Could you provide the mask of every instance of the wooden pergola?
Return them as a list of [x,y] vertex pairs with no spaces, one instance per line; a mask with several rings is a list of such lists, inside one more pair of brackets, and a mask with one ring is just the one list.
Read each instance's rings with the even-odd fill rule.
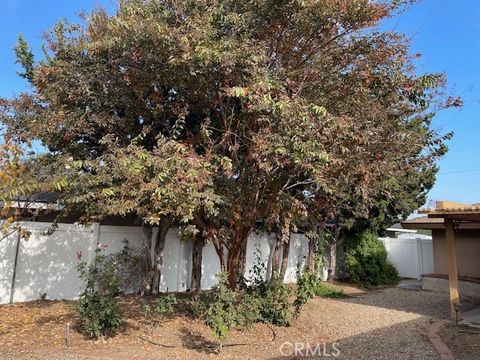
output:
[[455,246],[455,233],[460,223],[471,222],[476,222],[480,223],[480,204],[476,205],[469,205],[446,201],[436,201],[436,208],[426,209],[420,209],[419,213],[427,214],[429,218],[442,218],[444,222],[446,243],[447,247],[448,271],[449,285],[450,303],[452,319],[456,318],[455,304],[459,303],[458,279],[457,262]]

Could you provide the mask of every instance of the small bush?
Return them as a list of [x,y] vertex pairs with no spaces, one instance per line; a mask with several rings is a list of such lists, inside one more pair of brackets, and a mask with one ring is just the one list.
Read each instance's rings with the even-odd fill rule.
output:
[[345,258],[346,269],[350,279],[354,282],[358,283],[363,286],[368,287],[382,285],[396,285],[399,280],[398,273],[394,266],[387,261],[387,251],[382,241],[377,238],[377,236],[369,232],[364,232],[350,239],[348,243]]
[[174,307],[178,302],[176,297],[172,294],[164,296],[158,297],[155,301],[153,305],[149,304],[143,304],[141,307],[141,312],[144,317],[148,319],[152,327],[156,327],[159,323],[163,319],[174,312]]
[[131,248],[127,239],[125,239],[123,249],[119,252],[112,253],[107,255],[104,255],[102,261],[97,264],[99,276],[98,283],[99,289],[104,290],[110,286],[108,283],[109,276],[103,276],[103,273],[110,271],[114,269],[118,284],[116,284],[119,292],[136,292],[138,289],[138,285],[140,281],[141,274],[138,270],[140,263],[140,255],[138,254],[138,250]]
[[260,322],[267,323],[279,326],[289,326],[291,323],[291,315],[289,299],[291,292],[290,288],[280,281],[265,281],[267,270],[266,266],[263,262],[260,250],[257,248],[255,254],[255,262],[249,273],[249,279],[244,279],[240,284],[240,288],[244,290],[244,296],[239,308],[240,322],[249,325],[255,322]]
[[383,271],[380,276],[380,280],[379,283],[383,285],[395,286],[398,285],[398,284],[400,280],[398,272],[394,265],[389,261],[387,260]]
[[301,308],[311,299],[315,296],[315,292],[316,288],[319,284],[320,280],[317,274],[310,272],[306,272],[297,278],[296,298],[293,305],[294,305],[295,311],[294,313],[295,317],[298,317]]
[[200,302],[195,312],[202,318],[205,324],[210,328],[215,339],[219,340],[220,347],[231,329],[235,327],[238,323],[237,319],[236,298],[235,293],[227,287],[227,277],[225,273],[220,273],[218,276],[219,282],[212,290],[201,295]]
[[268,323],[279,326],[290,326],[291,322],[291,315],[289,299],[292,291],[287,286],[279,281],[272,281],[264,284],[257,289],[255,294],[260,300],[260,322]]
[[254,324],[258,322],[268,323],[280,326],[286,326],[290,325],[291,314],[288,299],[290,295],[290,289],[282,283],[278,282],[269,283],[265,282],[259,283],[255,281],[256,286],[247,287],[244,291],[235,293],[227,287],[226,275],[223,273],[218,274],[219,282],[211,291],[202,294],[198,303],[194,303],[191,309],[193,314],[202,318],[204,322],[211,330],[213,336],[220,342],[220,347],[231,329],[236,328],[248,329]]
[[262,320],[262,316],[261,312],[263,307],[262,299],[258,296],[246,293],[245,293],[242,299],[237,307],[237,324],[239,328],[246,329],[250,329],[254,324],[259,322]]
[[[115,297],[119,290],[119,286],[120,282],[116,274],[117,274],[115,263],[111,262],[106,266],[101,266],[105,259],[101,248],[97,248],[95,252],[95,258],[90,265],[84,261],[80,261],[77,267],[81,278],[85,285],[79,299],[76,304],[76,309],[78,312],[85,332],[92,338],[97,338],[104,335],[108,332],[113,332],[120,326],[123,321],[123,317],[118,307]],[[101,278],[103,286],[100,289],[99,282]],[[100,274],[100,268],[104,269]]]

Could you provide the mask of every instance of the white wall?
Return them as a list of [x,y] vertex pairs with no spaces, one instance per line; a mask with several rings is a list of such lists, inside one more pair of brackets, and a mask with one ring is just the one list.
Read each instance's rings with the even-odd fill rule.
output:
[[[94,225],[87,227],[70,224],[59,224],[59,228],[51,235],[44,234],[50,225],[49,223],[23,222],[21,226],[32,233],[29,239],[20,241],[16,277],[13,295],[13,302],[21,302],[39,299],[42,294],[46,293],[48,299],[72,299],[79,295],[81,285],[76,268],[78,263],[77,254],[82,252],[82,260],[92,261],[96,244],[101,243],[107,245],[106,254],[121,251],[124,246],[124,240],[128,240],[130,247],[140,248],[143,234],[140,227]],[[165,247],[160,291],[186,291],[190,283],[192,260],[192,243],[179,240],[176,229],[170,229],[167,235]],[[11,286],[13,273],[16,245],[18,237],[16,233],[0,242],[0,303],[9,303],[12,292]],[[271,262],[273,235],[253,233],[249,239],[247,245],[246,276],[254,265],[256,260],[255,251],[259,248],[262,261],[268,269]],[[308,251],[308,243],[303,234],[292,234],[290,246],[289,262],[284,282],[292,282],[296,280],[297,266],[304,264]],[[212,244],[207,244],[203,251],[202,274],[202,289],[208,289],[217,283],[216,275],[220,270],[219,259]]]
[[385,245],[388,254],[388,258],[396,267],[401,277],[410,278],[420,278],[422,274],[433,272],[433,255],[432,240],[430,236],[415,234],[404,234],[396,238],[381,238]]
[[[60,224],[58,230],[50,236],[43,234],[49,226],[41,223],[29,223],[26,229],[32,233],[28,240],[20,239],[14,297],[14,302],[37,299],[45,293],[52,298],[71,298],[78,294],[81,284],[76,273],[77,257],[77,252],[81,251],[90,259],[96,244],[93,227],[86,228]],[[2,257],[0,272],[5,280],[0,285],[1,303],[5,302],[10,299],[15,253],[10,250],[8,256]],[[14,249],[18,240],[18,232],[3,240],[1,246]]]

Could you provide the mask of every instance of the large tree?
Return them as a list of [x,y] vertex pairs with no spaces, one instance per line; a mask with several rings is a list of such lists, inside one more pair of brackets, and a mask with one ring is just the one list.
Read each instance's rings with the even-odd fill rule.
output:
[[[356,211],[368,211],[381,196],[396,202],[395,177],[431,165],[444,152],[443,139],[430,128],[431,117],[440,105],[443,77],[435,74],[417,75],[406,39],[401,34],[379,31],[378,24],[397,10],[397,4],[365,0],[186,0],[182,1],[122,0],[114,16],[98,10],[86,16],[83,24],[73,25],[62,22],[46,35],[46,56],[41,62],[34,62],[25,43],[19,43],[16,54],[26,70],[21,74],[32,83],[32,92],[10,100],[2,118],[11,132],[27,138],[40,140],[49,150],[53,160],[71,157],[75,161],[96,163],[104,171],[105,183],[81,181],[69,186],[84,192],[102,193],[115,202],[131,199],[133,195],[111,190],[111,180],[124,181],[114,173],[119,169],[105,167],[104,157],[112,153],[111,144],[120,149],[139,149],[134,151],[121,151],[127,162],[143,162],[142,156],[148,156],[157,164],[159,141],[181,147],[177,165],[195,168],[203,164],[210,169],[199,173],[202,192],[206,183],[215,193],[215,213],[209,212],[210,204],[194,200],[183,219],[192,223],[204,239],[213,241],[233,288],[242,269],[247,239],[257,222],[281,211],[283,224],[290,216],[280,204],[286,198],[299,202],[313,215],[320,213],[330,215],[339,207],[355,205]],[[159,212],[155,197],[147,197],[129,210],[141,217],[151,217],[149,208]],[[97,176],[94,165],[82,167],[84,175]],[[67,205],[73,196],[70,191],[63,194]],[[171,191],[181,178],[171,177]],[[169,207],[161,216],[176,212],[174,207]]]

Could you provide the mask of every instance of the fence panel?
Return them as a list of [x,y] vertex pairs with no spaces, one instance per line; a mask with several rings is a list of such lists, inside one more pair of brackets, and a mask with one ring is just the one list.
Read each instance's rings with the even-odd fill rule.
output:
[[57,230],[51,235],[44,234],[49,229],[49,224],[41,223],[22,223],[22,227],[31,232],[28,240],[21,240],[20,244],[13,295],[13,302],[20,302],[38,299],[44,294],[50,299],[71,299],[78,295],[81,286],[81,282],[77,275],[76,266],[78,261],[77,256],[81,253],[85,256],[91,256],[95,243],[93,229],[69,224],[60,224]]
[[18,237],[17,232],[3,238],[0,242],[0,303],[8,303],[10,298],[11,292],[11,287],[14,264],[15,255],[16,249],[16,244]]
[[396,267],[401,277],[410,278],[420,278],[421,274],[429,272],[433,265],[432,240],[421,237],[415,237],[412,235],[408,236],[395,238],[380,238],[384,243],[388,253],[388,258]]
[[[92,261],[97,243],[106,245],[106,253],[114,253],[122,250],[127,240],[130,247],[140,249],[143,236],[141,227],[119,226],[104,226],[97,223],[88,227],[72,224],[60,224],[53,234],[47,235],[46,232],[51,224],[38,222],[24,222],[20,225],[32,234],[28,240],[21,240],[19,249],[13,298],[14,302],[37,300],[45,293],[47,299],[73,299],[77,297],[82,285],[77,273],[78,253],[86,261]],[[190,285],[192,258],[192,243],[179,240],[177,229],[171,229],[167,235],[165,247],[160,291],[186,291]],[[13,234],[0,242],[0,303],[8,303],[12,294],[11,287],[17,235]],[[267,268],[271,265],[273,234],[254,234],[249,239],[247,245],[246,276],[258,260]],[[303,234],[292,234],[288,266],[284,282],[295,282],[298,264],[302,264],[308,252],[308,243]],[[209,289],[217,283],[216,275],[220,270],[220,263],[213,244],[207,244],[203,251],[202,274],[202,289]],[[153,238],[158,230],[154,229]]]

